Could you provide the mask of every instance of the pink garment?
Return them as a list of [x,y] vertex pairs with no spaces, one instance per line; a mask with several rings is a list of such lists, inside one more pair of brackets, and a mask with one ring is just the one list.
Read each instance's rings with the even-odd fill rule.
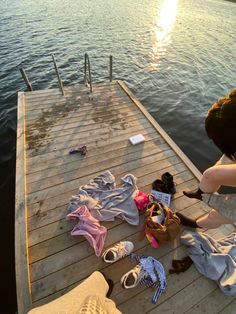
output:
[[147,206],[149,202],[149,200],[148,195],[147,195],[143,192],[139,191],[136,195],[134,199],[136,205],[140,212],[144,212],[145,211]]
[[77,218],[80,220],[79,221],[75,226],[71,232],[71,235],[83,235],[94,249],[97,256],[100,256],[103,249],[104,244],[107,233],[107,229],[103,226],[101,226],[98,220],[93,217],[90,213],[88,208],[84,205],[81,206],[74,211],[66,216],[67,221],[68,220],[72,220]]

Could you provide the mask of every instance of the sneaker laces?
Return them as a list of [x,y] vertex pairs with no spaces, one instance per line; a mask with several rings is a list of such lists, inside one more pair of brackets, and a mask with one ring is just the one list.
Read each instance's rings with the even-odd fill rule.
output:
[[120,243],[117,243],[113,248],[112,246],[111,250],[113,253],[113,254],[117,256],[118,255],[119,257],[123,257],[127,255],[128,253],[128,251],[126,249],[124,244],[119,242]]
[[137,264],[137,265],[122,277],[122,286],[125,288],[131,288],[136,287],[139,283],[142,284],[145,282],[146,281],[144,281],[147,274],[140,264]]
[[138,282],[141,282],[139,283],[143,284],[145,279],[147,279],[148,275],[149,276],[145,269],[140,265],[142,264],[137,264],[133,269],[133,273],[137,274]]

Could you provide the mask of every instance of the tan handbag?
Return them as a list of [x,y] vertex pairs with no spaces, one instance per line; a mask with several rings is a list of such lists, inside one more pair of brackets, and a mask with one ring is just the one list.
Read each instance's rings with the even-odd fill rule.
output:
[[[180,230],[180,220],[172,210],[167,206],[163,204],[158,201],[156,201],[151,204],[148,207],[145,214],[146,215],[145,226],[145,231],[147,232],[151,232],[152,234],[159,243],[165,243],[172,239],[176,237]],[[164,213],[164,219],[162,223],[154,222],[152,219],[152,215],[153,217],[155,212],[159,211],[159,210]]]

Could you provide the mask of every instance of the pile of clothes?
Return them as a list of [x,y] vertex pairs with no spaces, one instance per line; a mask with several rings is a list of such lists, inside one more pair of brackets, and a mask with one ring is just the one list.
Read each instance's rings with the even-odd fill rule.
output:
[[93,179],[86,185],[80,187],[78,191],[77,195],[72,196],[69,202],[68,207],[69,214],[67,216],[68,220],[74,219],[78,220],[78,222],[73,229],[71,233],[73,235],[84,235],[94,249],[96,255],[100,256],[102,251],[107,233],[107,229],[103,226],[100,225],[100,221],[112,221],[116,218],[124,220],[128,223],[135,226],[139,225],[139,212],[134,201],[135,195],[137,194],[138,190],[136,183],[137,179],[131,174],[126,175],[122,178],[123,186],[117,189],[116,185],[115,178],[109,170],[108,170]]

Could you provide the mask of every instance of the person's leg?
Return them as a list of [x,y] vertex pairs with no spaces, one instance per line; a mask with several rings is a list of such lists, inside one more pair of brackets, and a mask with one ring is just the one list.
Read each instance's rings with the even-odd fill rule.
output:
[[200,189],[206,193],[211,193],[216,192],[219,188],[221,186],[229,186],[236,187],[236,164],[232,164],[228,165],[220,165],[214,166],[208,169],[204,172],[203,177],[199,185]]
[[218,227],[222,225],[223,224],[230,224],[234,223],[225,217],[219,214],[216,210],[212,209],[210,212],[196,219],[196,223],[199,228],[213,229]]
[[191,191],[183,191],[184,195],[191,198],[196,198],[201,200],[202,198],[202,194],[205,193],[213,193],[217,191],[220,187],[221,185],[226,186],[231,186],[236,187],[236,164],[230,164],[228,165],[216,165],[207,169],[203,174],[202,178],[199,185],[199,188],[195,190]]
[[182,225],[185,226],[193,228],[200,228],[213,229],[218,227],[223,224],[232,224],[233,222],[225,217],[219,214],[216,210],[212,209],[211,211],[196,219],[192,219],[180,213],[176,212],[176,214],[179,218]]
[[180,223],[184,226],[185,226],[193,228],[198,228],[199,226],[197,224],[196,219],[193,219],[186,216],[178,212],[175,212],[176,216],[180,219]]

